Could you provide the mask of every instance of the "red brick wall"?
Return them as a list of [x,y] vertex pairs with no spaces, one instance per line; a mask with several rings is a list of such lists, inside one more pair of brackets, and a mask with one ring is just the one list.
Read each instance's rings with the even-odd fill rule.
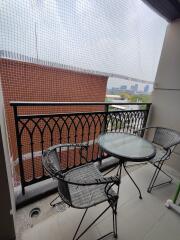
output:
[[[15,133],[15,128],[13,110],[10,105],[10,101],[56,101],[61,102],[65,101],[70,102],[103,102],[105,98],[107,81],[107,77],[94,75],[67,70],[34,64],[11,60],[1,59],[1,81],[4,99],[6,115],[10,146],[13,159],[14,161],[17,157],[17,153]],[[41,113],[74,112],[103,110],[103,107],[94,106],[84,107],[77,106],[75,107],[41,107],[21,108],[20,113],[22,114]]]

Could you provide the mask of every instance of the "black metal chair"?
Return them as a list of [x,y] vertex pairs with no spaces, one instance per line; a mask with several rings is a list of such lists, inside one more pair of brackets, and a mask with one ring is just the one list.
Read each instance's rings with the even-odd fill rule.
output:
[[[156,149],[156,154],[154,158],[149,161],[156,168],[150,182],[148,187],[147,192],[151,192],[153,188],[166,184],[171,183],[173,179],[172,178],[172,177],[165,172],[162,168],[165,161],[170,159],[170,157],[173,151],[178,144],[180,144],[180,133],[174,130],[162,127],[146,127],[148,128],[143,128],[134,132],[134,133],[138,133],[142,136],[150,138]],[[169,180],[165,182],[158,184],[155,185],[158,176],[160,171],[169,178]],[[150,131],[152,132],[150,134],[149,130]]]
[[[77,228],[74,235],[73,240],[81,238],[92,225],[111,207],[113,215],[113,231],[104,235],[100,239],[101,239],[108,235],[113,234],[116,239],[117,237],[117,209],[118,197],[120,181],[121,169],[120,165],[118,169],[116,175],[112,177],[104,177],[95,165],[94,163],[87,163],[86,158],[87,154],[83,154],[88,150],[88,146],[84,144],[60,144],[55,146],[51,147],[43,153],[42,162],[45,169],[50,175],[52,177],[58,180],[58,191],[61,198],[66,204],[74,208],[85,209],[85,211]],[[63,147],[74,148],[79,148],[79,152],[82,160],[80,166],[71,169],[67,171],[63,170],[61,162],[60,154],[58,154],[58,149]],[[88,208],[95,206],[106,201],[109,203],[107,208],[76,238],[77,235],[84,218],[87,212]],[[114,188],[116,185],[116,191]]]

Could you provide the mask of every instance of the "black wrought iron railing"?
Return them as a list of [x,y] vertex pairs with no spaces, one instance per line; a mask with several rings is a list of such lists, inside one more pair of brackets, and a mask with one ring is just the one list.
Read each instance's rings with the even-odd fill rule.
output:
[[[25,187],[48,178],[42,167],[41,158],[43,151],[54,144],[63,143],[82,143],[89,142],[89,147],[87,157],[88,161],[96,161],[108,157],[100,149],[97,143],[97,139],[100,134],[107,131],[122,132],[126,132],[133,133],[134,129],[139,129],[145,127],[147,120],[151,103],[119,103],[85,102],[11,102],[14,112],[16,135],[17,149],[16,153],[18,161],[19,167],[20,182],[22,186],[22,193],[25,194]],[[67,148],[65,149],[60,149],[63,167],[65,171],[69,169],[82,164],[78,151]],[[111,105],[116,106],[119,108],[114,110],[110,109]],[[77,107],[80,110],[82,106],[83,110],[77,111]],[[124,109],[119,109],[120,105]],[[128,108],[133,106],[133,110]],[[76,107],[76,111],[72,109]]]

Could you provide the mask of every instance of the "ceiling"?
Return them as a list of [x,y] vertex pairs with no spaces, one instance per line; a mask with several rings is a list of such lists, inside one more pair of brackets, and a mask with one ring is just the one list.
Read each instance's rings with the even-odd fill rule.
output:
[[142,0],[148,5],[160,15],[162,16],[166,19],[171,22],[179,18],[180,18],[180,0]]

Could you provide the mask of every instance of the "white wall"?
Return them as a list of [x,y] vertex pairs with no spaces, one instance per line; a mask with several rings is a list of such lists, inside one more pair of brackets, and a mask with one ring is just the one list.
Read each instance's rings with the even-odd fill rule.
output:
[[[180,131],[180,20],[175,22],[168,25],[166,34],[158,68],[155,83],[155,88],[153,93],[152,102],[152,114],[150,122],[150,125],[157,126],[162,126],[174,129]],[[175,154],[172,161],[168,161],[170,165],[179,170],[180,170],[180,146],[178,146],[175,151]]]
[[7,134],[5,121],[4,108],[2,92],[1,85],[0,86],[0,189],[1,193],[0,202],[0,211],[1,215],[0,226],[0,239],[8,240],[15,239],[15,228],[14,224],[15,220],[15,204],[14,193],[12,183],[12,179],[10,163],[10,153],[8,144],[7,139]]

